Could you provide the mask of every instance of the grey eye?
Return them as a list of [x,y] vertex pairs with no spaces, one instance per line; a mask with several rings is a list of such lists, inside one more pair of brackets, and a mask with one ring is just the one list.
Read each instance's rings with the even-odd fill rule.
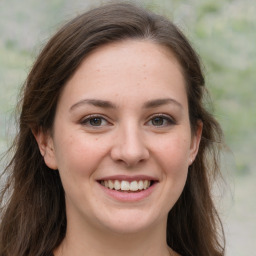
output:
[[98,127],[105,126],[109,124],[107,120],[104,118],[100,116],[88,116],[87,118],[81,121],[81,124],[88,127]]
[[100,126],[102,123],[102,118],[98,117],[93,117],[95,118],[90,118],[89,121],[90,125],[95,126]]
[[152,125],[157,126],[162,126],[166,120],[165,119],[167,118],[160,117],[156,117],[152,119]]
[[148,125],[156,127],[166,127],[174,125],[176,122],[169,116],[161,114],[157,115],[156,115],[151,118],[147,123]]

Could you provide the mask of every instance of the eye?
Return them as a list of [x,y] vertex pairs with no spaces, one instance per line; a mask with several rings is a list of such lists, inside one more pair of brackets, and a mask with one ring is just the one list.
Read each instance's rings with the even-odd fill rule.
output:
[[106,126],[110,124],[104,117],[100,116],[97,116],[91,115],[87,117],[81,121],[81,124],[85,126],[94,127],[99,127]]
[[174,125],[175,123],[175,121],[169,116],[161,114],[157,115],[156,115],[151,118],[147,123],[148,124],[152,126],[159,127],[165,127],[170,125]]

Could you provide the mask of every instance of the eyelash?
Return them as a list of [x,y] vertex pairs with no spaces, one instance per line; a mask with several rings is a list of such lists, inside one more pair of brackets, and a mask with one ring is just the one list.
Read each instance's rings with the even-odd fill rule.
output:
[[[174,125],[176,124],[175,120],[171,117],[169,115],[161,114],[157,114],[155,115],[150,117],[150,119],[145,123],[151,126],[152,126],[160,128],[169,126]],[[82,125],[95,128],[99,128],[103,126],[110,125],[112,124],[107,120],[107,119],[100,115],[94,114],[96,115],[90,115],[88,116],[84,119],[81,122]],[[155,125],[152,123],[154,119],[155,119],[158,118],[162,121],[163,124],[157,125]],[[100,121],[99,125],[94,125],[90,122],[96,121],[96,119]],[[102,124],[102,122],[105,122],[105,124]],[[151,124],[148,123],[152,122],[151,123]]]
[[[176,122],[173,118],[168,115],[162,114],[157,114],[153,116],[152,116],[148,122],[147,120],[147,123],[151,122],[151,126],[158,127],[160,128],[169,126],[177,124],[176,123]],[[160,125],[156,125],[152,124],[152,121],[157,118],[159,118],[164,122],[165,122],[164,124]]]
[[[102,126],[102,122],[104,122],[106,122],[109,126],[110,124],[110,122],[105,118],[99,115],[95,115],[97,114],[93,115],[90,115],[86,117],[86,118],[81,121],[81,124],[85,126],[93,127],[95,128],[100,127]],[[90,122],[94,120],[92,119],[96,120],[94,119],[99,119],[101,122],[99,125],[94,125],[91,123]]]

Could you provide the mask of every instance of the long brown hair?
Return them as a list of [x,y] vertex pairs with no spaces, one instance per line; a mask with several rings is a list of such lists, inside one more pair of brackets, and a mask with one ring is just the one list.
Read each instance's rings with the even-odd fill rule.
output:
[[169,212],[167,230],[167,244],[183,256],[201,256],[212,255],[217,256],[224,255],[224,237],[221,223],[213,203],[211,191],[212,178],[219,174],[218,147],[222,138],[222,132],[216,120],[208,112],[203,105],[203,100],[205,92],[204,79],[198,57],[188,41],[178,28],[166,18],[131,4],[116,3],[102,6],[85,13],[72,20],[57,32],[47,44],[37,59],[24,85],[21,103],[21,111],[19,121],[19,131],[13,145],[14,155],[5,171],[9,178],[4,188],[0,199],[3,205],[1,212],[0,239],[0,256],[36,256],[51,255],[52,251],[60,244],[65,236],[66,228],[65,197],[58,171],[51,170],[45,165],[32,132],[42,131],[47,132],[51,131],[54,119],[56,107],[61,91],[86,56],[95,49],[105,44],[127,39],[142,39],[151,41],[169,48],[181,65],[186,82],[187,94],[189,105],[189,114],[192,131],[196,131],[198,120],[203,122],[202,138],[198,154],[189,171],[187,181],[183,192],[176,204]]

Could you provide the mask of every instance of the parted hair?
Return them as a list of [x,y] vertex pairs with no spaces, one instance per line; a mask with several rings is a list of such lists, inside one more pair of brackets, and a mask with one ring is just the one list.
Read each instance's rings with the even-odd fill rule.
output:
[[162,16],[130,3],[110,3],[83,13],[66,24],[50,39],[37,58],[24,84],[19,105],[19,130],[12,147],[13,156],[5,170],[3,176],[7,178],[1,192],[0,256],[47,256],[52,255],[53,250],[59,246],[65,236],[66,228],[65,196],[58,170],[52,170],[47,167],[41,154],[33,134],[39,131],[49,132],[52,128],[59,97],[65,85],[88,54],[103,45],[128,39],[147,40],[166,47],[172,52],[180,64],[186,83],[186,89],[189,106],[189,115],[192,132],[195,132],[199,121],[203,123],[202,137],[197,157],[189,169],[187,180],[182,194],[168,215],[166,238],[168,245],[183,256],[223,256],[225,246],[223,228],[214,204],[211,192],[211,186],[214,179],[220,175],[218,156],[222,139],[222,132],[218,123],[204,106],[205,88],[205,82],[199,58],[187,39],[174,23]]

